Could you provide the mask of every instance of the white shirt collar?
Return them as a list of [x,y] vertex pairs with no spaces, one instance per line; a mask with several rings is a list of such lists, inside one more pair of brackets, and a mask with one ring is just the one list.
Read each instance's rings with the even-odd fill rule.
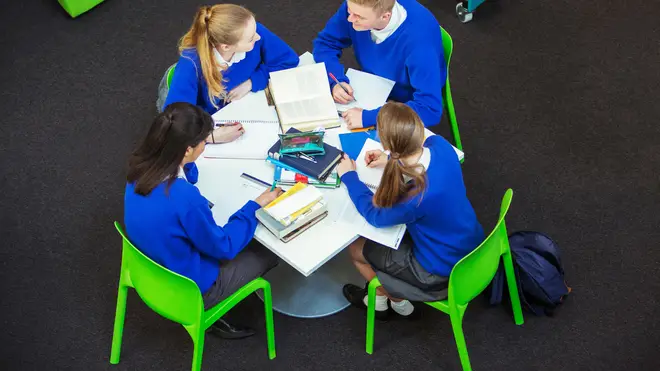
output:
[[181,178],[187,181],[183,167],[179,166],[179,169],[177,177],[180,178]]
[[397,30],[407,17],[407,12],[405,8],[396,1],[394,5],[392,10],[392,14],[389,22],[387,26],[381,30],[371,30],[371,36],[372,40],[377,44],[381,43],[388,37]]
[[[423,151],[417,163],[417,164],[423,165],[424,169],[423,171],[427,171],[430,165],[431,157],[431,153],[429,148],[425,147],[423,147]],[[404,179],[406,183],[407,182],[411,180],[411,178],[407,176],[404,175]],[[421,173],[421,171],[423,170],[419,169]]]
[[228,67],[243,60],[246,56],[246,52],[236,52],[229,61],[225,61],[221,54],[219,53],[217,49],[214,48],[214,55],[217,60],[219,64],[223,64],[228,66]]

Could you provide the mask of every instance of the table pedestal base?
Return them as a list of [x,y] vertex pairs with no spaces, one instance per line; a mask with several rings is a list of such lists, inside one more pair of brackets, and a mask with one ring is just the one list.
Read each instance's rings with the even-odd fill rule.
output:
[[[308,277],[304,276],[285,262],[280,261],[279,265],[266,274],[264,278],[270,282],[272,290],[273,309],[278,312],[290,316],[302,318],[316,318],[328,316],[337,313],[350,305],[342,295],[342,287],[349,282],[364,287],[365,281],[357,271],[351,261],[349,252],[347,248],[340,252]],[[260,290],[258,295],[262,297]]]

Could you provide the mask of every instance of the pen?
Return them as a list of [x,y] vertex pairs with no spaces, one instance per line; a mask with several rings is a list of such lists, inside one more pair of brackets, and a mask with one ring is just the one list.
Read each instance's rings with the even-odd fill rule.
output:
[[352,97],[352,94],[348,92],[348,91],[343,85],[342,86],[338,80],[332,73],[328,73],[330,77],[334,80],[336,84],[340,86],[348,95]]
[[241,177],[250,180],[256,183],[267,187],[271,187],[272,188],[274,184],[271,184],[257,178],[248,174],[242,172]]
[[296,157],[300,158],[305,159],[305,160],[310,161],[314,163],[318,163],[317,162],[314,158],[303,153],[300,153],[296,155],[298,156]]

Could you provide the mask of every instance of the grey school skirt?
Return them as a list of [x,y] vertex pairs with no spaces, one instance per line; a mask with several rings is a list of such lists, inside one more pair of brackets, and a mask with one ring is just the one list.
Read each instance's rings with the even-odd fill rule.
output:
[[414,243],[407,232],[403,238],[397,251],[367,239],[363,248],[363,256],[376,272],[378,278],[385,290],[394,297],[406,299],[413,301],[432,301],[443,300],[447,298],[447,290],[449,278],[427,272],[419,263],[413,254]]

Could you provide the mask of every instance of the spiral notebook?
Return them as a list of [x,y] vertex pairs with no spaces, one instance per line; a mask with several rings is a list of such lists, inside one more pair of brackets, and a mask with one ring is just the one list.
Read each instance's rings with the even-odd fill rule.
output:
[[365,158],[367,152],[371,150],[383,150],[382,144],[370,138],[368,138],[365,142],[356,160],[356,171],[360,180],[373,191],[376,191],[380,184],[384,169],[382,168],[371,168],[366,165]]
[[242,124],[245,129],[245,133],[235,141],[228,143],[207,145],[203,155],[207,158],[242,159],[266,159],[268,150],[274,141],[279,140],[279,122],[274,108],[268,105],[265,92],[263,90],[256,93],[252,92],[239,100],[232,102],[217,112],[212,116],[216,125],[230,124],[237,122]]

